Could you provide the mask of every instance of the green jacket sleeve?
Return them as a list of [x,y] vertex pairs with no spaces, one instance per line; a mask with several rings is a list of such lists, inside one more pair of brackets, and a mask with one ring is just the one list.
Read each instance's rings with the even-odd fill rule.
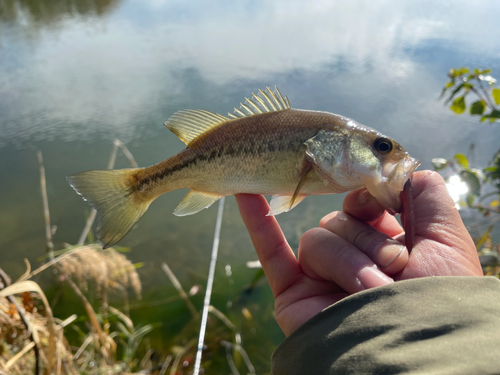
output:
[[493,277],[429,277],[404,281],[354,294],[327,308],[302,325],[277,348],[272,359],[272,375],[311,374],[500,374],[500,280]]

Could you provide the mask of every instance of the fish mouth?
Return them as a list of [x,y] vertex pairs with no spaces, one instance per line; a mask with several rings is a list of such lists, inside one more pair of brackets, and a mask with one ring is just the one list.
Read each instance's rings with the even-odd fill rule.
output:
[[[390,172],[387,177],[387,185],[391,188],[399,192],[403,191],[405,183],[409,179],[411,175],[421,163],[419,160],[408,155],[401,160],[394,166]],[[384,168],[384,172],[387,170]]]
[[398,162],[386,163],[382,170],[382,179],[377,183],[375,182],[367,183],[366,186],[371,195],[375,197],[380,204],[391,214],[394,215],[401,212],[402,208],[402,204],[400,194],[403,190],[406,182],[421,163],[419,160],[407,155]]

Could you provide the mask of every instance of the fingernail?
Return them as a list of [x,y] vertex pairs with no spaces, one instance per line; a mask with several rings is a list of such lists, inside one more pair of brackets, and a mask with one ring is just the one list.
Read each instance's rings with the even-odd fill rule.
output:
[[366,267],[360,271],[358,279],[363,287],[366,289],[382,286],[390,284],[394,282],[394,280],[383,273],[374,267]]
[[370,194],[368,190],[364,190],[359,194],[357,198],[357,202],[360,206],[364,206],[365,205],[372,199],[372,195]]
[[386,243],[382,243],[375,251],[375,262],[382,268],[388,267],[391,264],[401,255],[405,248],[402,244],[398,243],[396,244]]

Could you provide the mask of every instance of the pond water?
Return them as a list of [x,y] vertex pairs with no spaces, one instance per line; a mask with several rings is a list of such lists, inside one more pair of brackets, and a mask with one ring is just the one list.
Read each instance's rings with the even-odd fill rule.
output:
[[[65,176],[84,170],[105,168],[115,138],[127,145],[140,166],[151,165],[183,150],[183,143],[162,125],[177,110],[190,108],[222,113],[231,112],[244,98],[264,87],[277,85],[295,108],[327,111],[341,114],[377,129],[399,141],[415,157],[422,161],[421,169],[430,169],[432,157],[450,157],[475,143],[474,166],[485,166],[500,144],[498,125],[483,124],[468,115],[456,116],[437,100],[450,67],[493,68],[493,74],[500,78],[500,3],[493,1],[466,2],[428,1],[331,2],[271,1],[209,1],[117,0],[99,1],[73,0],[64,2],[4,0],[0,7],[0,266],[15,279],[24,272],[23,257],[36,266],[44,253],[45,234],[36,150],[43,151],[51,221],[58,228],[53,240],[57,250],[78,240],[90,209],[66,183]],[[146,296],[133,311],[144,320],[162,323],[164,338],[186,322],[182,303],[171,309],[157,301],[174,292],[160,266],[165,260],[186,288],[205,282],[208,269],[217,205],[196,215],[179,218],[171,214],[186,191],[175,191],[161,196],[120,244],[131,248],[128,259],[145,264],[138,270]],[[259,373],[268,371],[270,352],[284,338],[272,318],[272,299],[263,279],[250,297],[241,293],[257,272],[245,268],[245,263],[257,259],[232,197],[226,200],[215,283],[216,303],[245,327],[244,337],[255,350],[249,353]],[[316,224],[323,215],[341,207],[342,196],[309,197],[294,210],[278,217],[292,246],[297,247],[301,234]],[[251,322],[241,315],[243,305],[255,316]],[[127,167],[127,160],[119,154],[116,167]],[[71,308],[60,307],[61,314],[70,314]]]

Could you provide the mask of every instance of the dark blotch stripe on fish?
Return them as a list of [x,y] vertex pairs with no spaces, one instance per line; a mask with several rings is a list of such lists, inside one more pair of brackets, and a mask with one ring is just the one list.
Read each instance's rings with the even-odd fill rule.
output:
[[[261,154],[269,152],[282,152],[288,150],[294,150],[304,142],[298,141],[286,143],[279,139],[270,141],[266,143],[262,143],[256,140],[250,139],[243,144],[238,145],[228,144],[214,149],[209,153],[192,154],[191,158],[187,160],[181,160],[176,164],[172,166],[168,166],[164,169],[156,172],[142,179],[136,177],[136,190],[140,191],[144,191],[152,184],[158,183],[162,180],[181,170],[199,162],[210,162],[216,159],[226,156],[236,157],[246,154]],[[194,151],[187,148],[184,152],[192,153]]]

